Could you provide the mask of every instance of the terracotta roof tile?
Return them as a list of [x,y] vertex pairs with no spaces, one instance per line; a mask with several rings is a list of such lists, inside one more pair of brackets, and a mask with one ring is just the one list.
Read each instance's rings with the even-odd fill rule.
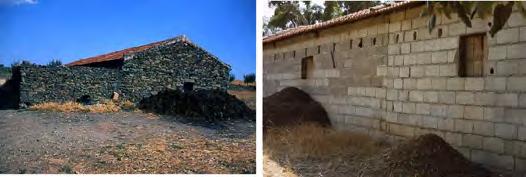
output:
[[173,42],[182,41],[189,42],[187,38],[184,36],[178,36],[174,38],[173,38],[144,45],[125,49],[109,53],[96,56],[82,59],[66,64],[66,66],[75,66],[84,65],[92,63],[96,63],[100,62],[116,60],[120,59],[124,59],[124,56],[149,49],[153,47],[159,46],[165,44]]
[[288,38],[305,33],[306,33],[323,29],[352,22],[367,18],[386,13],[424,3],[423,2],[415,1],[402,1],[404,2],[399,2],[387,4],[380,5],[366,9],[361,10],[344,16],[339,17],[323,22],[317,24],[301,26],[283,31],[273,35],[268,36],[263,39],[263,43],[268,43]]

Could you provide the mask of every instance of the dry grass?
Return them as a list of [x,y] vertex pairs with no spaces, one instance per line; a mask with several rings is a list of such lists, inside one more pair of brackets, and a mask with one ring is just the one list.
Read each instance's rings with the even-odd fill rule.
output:
[[110,100],[102,100],[101,102],[93,105],[83,105],[79,103],[75,102],[70,102],[72,101],[62,103],[50,102],[41,103],[33,105],[28,109],[32,110],[45,111],[60,112],[90,112],[97,113],[118,112],[122,110],[122,109],[127,110],[135,110],[135,107],[133,103],[129,101],[125,101],[120,104],[114,102]]
[[269,129],[264,133],[264,155],[266,159],[264,165],[265,177],[284,176],[288,177],[305,176],[346,176],[359,172],[363,168],[362,164],[368,159],[375,156],[384,150],[388,145],[369,136],[364,134],[340,131],[329,128],[325,128],[315,124],[305,124],[292,127],[285,127]]
[[249,108],[254,109],[256,108],[256,91],[246,90],[239,91],[237,90],[230,90],[226,91],[231,95],[233,95],[237,98],[245,103]]
[[325,128],[315,124],[304,124],[293,127],[269,129],[264,136],[265,153],[271,156],[285,153],[290,157],[324,158],[328,158],[336,156],[344,156],[349,154],[356,155],[369,155],[378,152],[382,145],[365,134],[354,133],[342,131],[337,131],[333,129]]

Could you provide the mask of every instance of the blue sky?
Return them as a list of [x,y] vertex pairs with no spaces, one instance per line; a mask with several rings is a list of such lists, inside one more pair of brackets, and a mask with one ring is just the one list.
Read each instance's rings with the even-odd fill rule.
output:
[[232,71],[239,79],[244,74],[255,72],[256,64],[256,16],[256,6],[254,0],[158,0],[32,0],[0,0],[0,64],[8,65],[19,60],[28,60],[40,64],[45,64],[55,58],[67,63],[79,59],[162,40],[184,34],[191,40],[232,66]]

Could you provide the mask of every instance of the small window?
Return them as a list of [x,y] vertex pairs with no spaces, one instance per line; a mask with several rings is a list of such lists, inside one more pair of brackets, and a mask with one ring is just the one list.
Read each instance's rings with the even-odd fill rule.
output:
[[415,30],[413,33],[413,40],[416,40],[417,38],[417,32]]
[[353,41],[354,40],[350,40],[349,47],[349,49],[352,49]]
[[464,36],[460,38],[460,42],[459,49],[460,53],[459,66],[459,76],[464,77],[479,77],[484,76],[484,65],[486,65],[487,46],[486,35],[484,34],[476,34],[474,35]]
[[395,43],[398,43],[399,41],[399,34],[396,34],[395,39]]
[[297,57],[296,56],[296,51],[294,49],[293,54],[293,58]]
[[306,47],[304,50],[304,55],[307,56],[308,50]]
[[441,37],[442,37],[443,32],[441,28],[439,28],[437,32],[438,34],[439,39]]
[[310,57],[303,58],[301,64],[301,79],[305,79],[313,77],[312,76],[314,67],[313,58],[312,56],[308,56]]
[[362,44],[363,41],[361,37],[358,45],[359,48],[362,48],[363,45]]
[[376,38],[373,38],[372,41],[372,45],[375,46],[376,44]]
[[319,44],[317,47],[317,53],[320,54],[321,50],[321,46]]
[[193,91],[194,87],[194,83],[192,82],[184,82],[183,87],[184,92],[188,92]]
[[277,59],[277,54],[274,54],[274,61],[278,60]]
[[336,43],[333,43],[332,50],[334,52],[336,48]]

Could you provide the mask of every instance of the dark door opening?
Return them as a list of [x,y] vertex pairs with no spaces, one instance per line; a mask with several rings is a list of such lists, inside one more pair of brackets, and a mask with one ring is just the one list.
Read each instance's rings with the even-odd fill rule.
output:
[[192,82],[184,82],[183,87],[184,92],[189,92],[193,90],[194,88],[194,83]]

